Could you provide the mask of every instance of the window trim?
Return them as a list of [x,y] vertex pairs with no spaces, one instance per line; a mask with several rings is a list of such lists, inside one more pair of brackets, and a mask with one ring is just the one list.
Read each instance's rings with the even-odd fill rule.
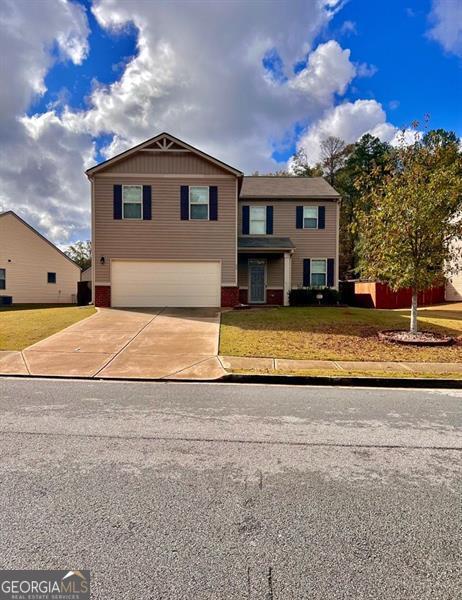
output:
[[[303,229],[308,229],[310,230],[319,229],[319,205],[315,206],[309,205],[303,205],[303,210],[302,221]],[[315,208],[316,210],[316,227],[305,227],[305,209],[307,208]],[[307,218],[311,218],[313,217],[309,217]]]
[[[57,282],[57,273],[55,272],[47,272],[47,284],[50,284],[55,285]],[[50,275],[54,274],[54,281],[50,281]]]
[[[188,194],[189,220],[202,221],[210,221],[210,186],[188,186]],[[191,204],[192,206],[191,198],[191,189],[207,189],[207,219],[199,219],[191,217]],[[201,202],[199,203],[193,203],[199,205],[204,205],[206,204]]]
[[[122,220],[143,220],[143,185],[135,184],[122,184]],[[135,187],[140,189],[141,193],[141,199],[139,203],[141,207],[141,217],[125,217],[124,212],[124,207],[125,203],[130,204],[136,204],[133,202],[125,202],[124,197],[124,189],[127,187],[133,188]]]
[[[264,206],[258,205],[249,205],[249,235],[259,236],[260,235],[268,235],[266,234],[267,228],[267,207],[265,204]],[[264,233],[254,233],[251,231],[252,219],[252,209],[262,209],[264,212]],[[258,220],[261,221],[261,219]]]
[[0,268],[0,271],[3,271],[4,274],[2,278],[0,278],[0,281],[3,282],[3,287],[0,286],[0,290],[5,290],[6,288],[6,268]]
[[[328,259],[323,257],[319,257],[317,258],[310,258],[310,288],[314,287],[319,288],[328,288],[327,281]],[[324,285],[320,286],[318,285],[314,285],[312,281],[313,273],[314,275],[312,265],[313,265],[313,261],[324,261],[325,265],[325,272],[324,270],[325,281]]]

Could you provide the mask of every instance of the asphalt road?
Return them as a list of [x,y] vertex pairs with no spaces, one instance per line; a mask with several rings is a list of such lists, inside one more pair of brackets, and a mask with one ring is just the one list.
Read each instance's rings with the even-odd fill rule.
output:
[[34,568],[91,569],[93,598],[109,600],[188,599],[335,600],[339,599],[442,600],[462,597],[461,528],[462,392],[288,387],[211,384],[94,382],[0,379],[0,568]]

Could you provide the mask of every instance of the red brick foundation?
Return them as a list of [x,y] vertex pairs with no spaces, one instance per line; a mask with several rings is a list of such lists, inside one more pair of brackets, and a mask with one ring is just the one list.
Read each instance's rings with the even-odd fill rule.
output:
[[[266,304],[269,305],[283,305],[283,290],[273,289],[267,289],[267,293]],[[239,302],[242,304],[248,304],[248,289],[239,289]]]
[[111,307],[111,286],[103,285],[95,285],[95,306],[100,307]]
[[283,305],[283,294],[284,296],[283,290],[277,290],[267,289],[267,294],[266,303],[270,305]]
[[239,302],[242,304],[247,304],[248,294],[248,290],[246,289],[239,289]]
[[221,287],[221,307],[233,307],[239,304],[239,291],[238,287]]

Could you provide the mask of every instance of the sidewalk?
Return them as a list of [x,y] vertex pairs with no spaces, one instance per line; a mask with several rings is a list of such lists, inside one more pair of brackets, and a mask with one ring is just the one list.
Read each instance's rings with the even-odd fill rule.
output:
[[462,374],[462,363],[411,362],[371,361],[338,361],[316,360],[300,360],[269,358],[218,356],[225,370],[236,372],[270,373],[274,371],[287,373],[292,372],[319,372],[332,371],[337,374],[356,372],[387,373],[408,373],[416,375],[426,374],[431,375]]

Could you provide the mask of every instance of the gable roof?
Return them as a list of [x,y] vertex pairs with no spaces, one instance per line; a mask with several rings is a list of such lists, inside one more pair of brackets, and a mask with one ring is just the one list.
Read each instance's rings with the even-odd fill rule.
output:
[[0,213],[0,218],[10,215],[14,217],[21,223],[28,228],[40,238],[54,249],[81,271],[80,266],[67,255],[56,246],[33,227],[19,216],[18,216],[14,211],[11,210]]
[[155,145],[166,139],[174,146],[176,151],[183,149],[193,153],[231,173],[238,177],[242,177],[243,173],[239,170],[207,154],[166,132],[163,132],[105,161],[86,170],[87,177],[91,178],[93,175],[139,151],[154,145],[153,149],[168,152],[170,148],[165,145]]
[[242,187],[240,194],[240,198],[285,198],[292,199],[303,198],[340,200],[340,195],[323,177],[270,176],[244,176]]

